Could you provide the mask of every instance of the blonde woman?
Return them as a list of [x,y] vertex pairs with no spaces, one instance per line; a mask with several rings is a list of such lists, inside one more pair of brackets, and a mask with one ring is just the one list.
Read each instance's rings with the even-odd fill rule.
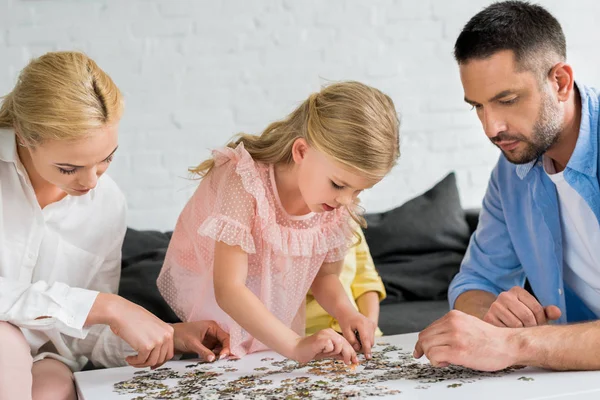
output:
[[[175,229],[158,282],[160,291],[183,321],[213,319],[231,335],[231,353],[237,357],[269,347],[289,358],[304,362],[321,357],[339,357],[347,363],[357,362],[354,345],[369,357],[377,324],[358,312],[350,302],[338,277],[347,250],[355,234],[352,225],[355,201],[359,193],[380,181],[391,170],[399,155],[399,122],[392,100],[380,91],[357,82],[343,82],[328,86],[313,94],[285,119],[272,124],[259,136],[243,135],[193,170],[203,178],[199,187],[182,212]],[[310,288],[321,305],[339,321],[343,336],[328,328],[304,338],[304,300]]]
[[217,335],[227,353],[226,335],[213,323],[185,324],[170,326],[140,307],[116,295],[120,274],[121,247],[126,229],[124,196],[105,172],[117,150],[118,126],[123,108],[121,93],[107,74],[85,55],[73,52],[58,52],[47,54],[30,62],[23,70],[13,91],[4,97],[0,109],[0,400],[43,399],[76,399],[72,371],[80,369],[89,358],[96,365],[111,366],[130,364],[136,366],[158,366],[173,356],[174,351],[190,350],[201,352],[202,334],[212,341]]

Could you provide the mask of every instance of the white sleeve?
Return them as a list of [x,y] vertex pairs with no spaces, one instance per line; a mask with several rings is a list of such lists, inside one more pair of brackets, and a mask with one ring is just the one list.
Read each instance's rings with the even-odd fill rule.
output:
[[[83,339],[77,339],[73,340],[70,346],[72,351],[76,354],[85,356],[97,366],[114,367],[127,365],[125,359],[128,355],[132,355],[137,353],[123,340],[112,332],[109,326],[105,325],[96,325],[91,327],[87,336]],[[121,251],[125,233],[123,225],[123,232],[107,257],[98,273],[94,278],[90,288],[101,292],[117,294],[121,270]]]
[[14,325],[33,330],[53,328],[62,333],[69,336],[82,338],[86,336],[88,329],[84,328],[84,324],[97,296],[98,291],[70,287],[63,283],[57,282],[50,285],[42,280],[32,284],[28,282],[20,282],[0,277],[0,320],[9,322]]

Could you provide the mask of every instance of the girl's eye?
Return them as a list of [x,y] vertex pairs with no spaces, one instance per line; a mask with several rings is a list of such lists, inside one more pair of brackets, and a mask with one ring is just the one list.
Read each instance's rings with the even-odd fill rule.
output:
[[70,169],[70,170],[62,168],[59,167],[58,169],[61,174],[70,175],[75,173],[76,171],[76,169]]
[[113,160],[114,155],[109,156],[106,160],[105,158],[104,163],[107,163],[108,164],[112,162]]
[[345,187],[336,184],[335,182],[331,181],[330,181],[333,188],[337,190],[341,190]]

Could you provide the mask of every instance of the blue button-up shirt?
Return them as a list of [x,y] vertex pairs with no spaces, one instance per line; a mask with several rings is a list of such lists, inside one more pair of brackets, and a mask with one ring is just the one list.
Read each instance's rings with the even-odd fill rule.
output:
[[[493,171],[483,203],[478,228],[472,237],[460,270],[450,285],[448,294],[451,309],[460,294],[470,290],[483,290],[497,295],[515,286],[523,286],[527,277],[537,298],[543,306],[556,305],[561,309],[562,315],[558,322],[562,323],[598,319],[563,281],[563,256],[561,222],[556,187],[544,171],[541,158],[528,164],[516,165],[511,163],[502,155]],[[599,150],[598,146],[600,131],[600,94],[597,90],[577,84],[582,104],[580,131],[574,151],[564,171],[564,178],[583,198],[600,222]]]

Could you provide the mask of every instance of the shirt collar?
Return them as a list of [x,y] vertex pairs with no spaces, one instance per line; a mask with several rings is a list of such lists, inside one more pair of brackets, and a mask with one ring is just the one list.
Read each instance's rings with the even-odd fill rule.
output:
[[0,130],[0,160],[8,162],[16,163],[18,157],[16,149],[16,137],[13,129],[4,128]]
[[591,177],[595,177],[597,172],[598,148],[598,115],[600,111],[598,105],[598,96],[590,96],[590,90],[584,86],[576,84],[578,90],[580,95],[582,108],[579,134],[575,148],[566,167]]
[[[576,88],[579,93],[581,101],[581,120],[579,133],[575,148],[566,167],[581,173],[592,177],[596,176],[597,169],[598,149],[598,134],[597,130],[598,122],[598,118],[600,113],[597,96],[590,96],[590,90],[586,86],[575,83]],[[535,165],[539,158],[528,163],[519,165],[516,168],[517,176],[523,180]]]

